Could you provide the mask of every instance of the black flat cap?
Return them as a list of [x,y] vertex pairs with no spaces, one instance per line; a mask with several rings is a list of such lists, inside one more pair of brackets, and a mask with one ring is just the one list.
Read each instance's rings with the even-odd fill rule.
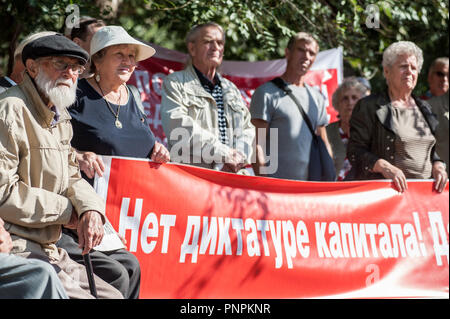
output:
[[32,41],[25,46],[22,51],[22,60],[25,65],[27,59],[35,59],[43,57],[52,56],[66,56],[76,58],[80,60],[83,65],[87,62],[89,58],[89,54],[83,49],[75,43],[67,38],[61,34],[57,34],[53,35],[45,36]]

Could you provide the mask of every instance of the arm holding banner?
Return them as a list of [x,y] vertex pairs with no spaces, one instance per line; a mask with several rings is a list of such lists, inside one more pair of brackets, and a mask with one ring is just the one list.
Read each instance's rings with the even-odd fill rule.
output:
[[[94,178],[95,174],[102,177],[105,170],[105,165],[102,160],[101,156],[93,152],[87,151],[76,151],[76,155],[80,168],[80,170],[84,172],[89,179]],[[155,141],[155,144],[150,155],[151,160],[157,163],[165,163],[170,161],[170,157],[169,153],[165,147],[159,142]]]
[[443,191],[448,181],[448,177],[445,163],[442,161],[438,161],[438,160],[433,162],[432,175],[435,181],[435,190],[439,192]]
[[[380,179],[382,178],[391,179],[395,182],[398,189],[402,191],[407,189],[406,179],[402,171],[393,165],[388,160],[388,156],[394,157],[393,145],[387,145],[387,143],[393,143],[394,136],[383,129],[382,123],[378,119],[377,114],[384,114],[387,107],[378,107],[378,100],[383,98],[376,95],[372,95],[358,101],[352,113],[350,120],[350,135],[347,152],[347,156],[352,166],[352,169],[356,170],[355,175],[356,179]],[[385,148],[389,149],[392,148],[391,153],[383,152]],[[384,104],[384,99],[381,104]]]
[[402,192],[406,191],[408,188],[406,178],[402,170],[383,159],[379,159],[374,165],[372,170],[373,172],[382,174],[386,179],[391,179],[399,191]]
[[151,153],[150,158],[153,162],[160,163],[160,164],[169,162],[170,160],[170,156],[169,152],[165,147],[165,146],[157,141],[155,141],[155,144],[153,148]]
[[105,166],[103,162],[101,157],[96,154],[96,153],[88,151],[80,151],[76,150],[76,157],[79,164],[80,170],[84,172],[88,178],[93,179],[96,173],[98,176],[102,177],[105,169]]
[[[352,165],[357,171],[356,173],[357,179],[374,179],[385,178],[393,181],[397,189],[401,192],[407,190],[407,182],[404,173],[398,168],[389,162],[387,159],[377,155],[384,148],[389,148],[393,146],[385,146],[384,140],[391,140],[394,138],[389,136],[384,129],[380,129],[376,130],[376,125],[381,126],[381,123],[377,123],[376,111],[371,109],[377,104],[372,103],[376,98],[372,96],[358,101],[352,114],[350,121],[350,137],[348,145],[347,156]],[[387,153],[380,153],[387,157]]]
[[[379,159],[374,166],[373,171],[381,173],[385,178],[393,180],[397,188],[402,192],[407,190],[407,185],[406,178],[404,174],[400,169],[383,159]],[[446,185],[448,179],[447,177],[446,168],[443,162],[439,161],[434,161],[432,169],[432,176],[435,181],[434,187],[436,191],[441,192],[443,191]]]

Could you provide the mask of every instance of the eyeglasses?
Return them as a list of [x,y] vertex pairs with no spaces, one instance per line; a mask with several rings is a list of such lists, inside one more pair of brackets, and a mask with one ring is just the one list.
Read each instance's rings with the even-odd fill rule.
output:
[[448,73],[445,73],[440,71],[436,71],[435,74],[439,77],[441,78],[448,77]]
[[75,73],[79,75],[80,75],[85,71],[85,67],[79,64],[78,63],[74,64],[67,63],[59,59],[53,58],[49,60],[53,65],[54,68],[58,71],[62,72],[66,70],[69,68]]

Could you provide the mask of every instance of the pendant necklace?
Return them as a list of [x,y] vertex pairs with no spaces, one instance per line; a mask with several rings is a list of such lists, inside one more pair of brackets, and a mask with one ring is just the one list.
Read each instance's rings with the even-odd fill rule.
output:
[[101,88],[99,83],[97,81],[97,84],[103,96],[103,98],[105,101],[109,109],[114,116],[115,118],[115,126],[119,129],[123,128],[122,127],[122,123],[119,120],[119,115],[121,104],[120,106],[121,96],[121,92],[119,88],[119,96],[117,113],[115,112],[106,98]]

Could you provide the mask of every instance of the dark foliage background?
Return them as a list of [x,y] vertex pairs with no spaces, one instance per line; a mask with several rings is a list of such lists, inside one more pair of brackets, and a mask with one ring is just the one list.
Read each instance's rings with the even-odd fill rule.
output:
[[[426,73],[433,58],[449,55],[448,20],[448,1],[436,0],[396,0],[374,1],[348,0],[261,0],[257,1],[243,0],[159,0],[155,1],[143,0],[108,0],[86,1],[52,0],[0,0],[0,19],[3,27],[0,36],[0,66],[4,74],[10,72],[12,65],[11,56],[18,42],[31,33],[44,30],[54,30],[63,32],[66,19],[73,11],[65,9],[72,4],[76,4],[80,14],[104,18],[108,24],[120,24],[132,35],[146,41],[165,47],[185,52],[184,38],[187,31],[192,25],[213,20],[225,28],[227,35],[225,56],[227,60],[241,60],[252,61],[282,58],[289,36],[299,31],[310,32],[317,37],[322,50],[342,46],[344,53],[344,75],[357,75],[369,78],[375,90],[384,86],[381,64],[382,51],[391,43],[401,40],[414,41],[424,52],[425,63],[416,90],[419,95],[426,90]],[[368,27],[366,22],[375,22],[372,18],[377,11],[379,18],[379,27]]]

